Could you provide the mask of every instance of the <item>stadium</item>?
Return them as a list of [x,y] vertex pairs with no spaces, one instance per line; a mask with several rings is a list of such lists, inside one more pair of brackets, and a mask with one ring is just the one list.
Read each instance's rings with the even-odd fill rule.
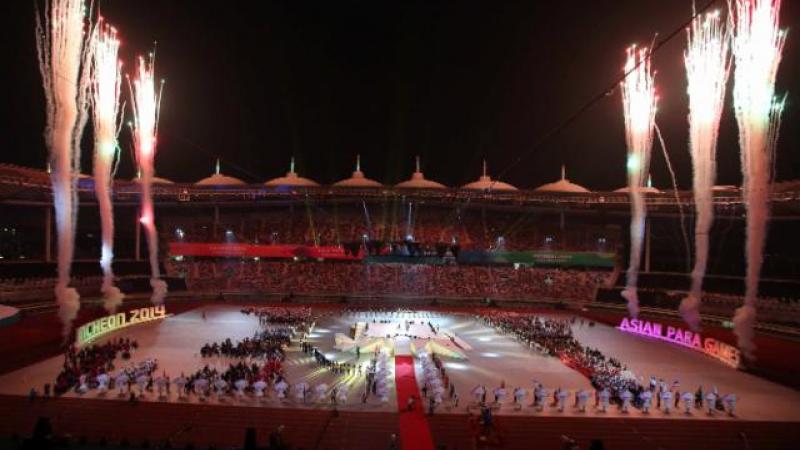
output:
[[[59,135],[59,75],[50,81],[45,145],[51,156],[41,167],[4,152],[0,179],[0,448],[384,449],[789,449],[800,439],[800,363],[794,356],[800,344],[800,180],[745,174],[742,185],[706,183],[702,197],[695,154],[693,185],[656,188],[636,161],[637,137],[626,95],[637,95],[622,77],[629,185],[612,189],[579,184],[567,163],[546,179],[492,176],[493,155],[484,156],[467,173],[480,175],[453,185],[457,153],[446,164],[428,164],[425,155],[401,153],[407,172],[368,170],[381,164],[379,152],[335,154],[353,170],[313,176],[313,155],[280,155],[281,164],[258,169],[271,176],[260,179],[217,156],[183,160],[169,171],[178,181],[155,175],[153,156],[164,131],[158,130],[160,94],[153,86],[153,63],[140,60],[135,81],[129,81],[133,120],[123,133],[118,77],[110,117],[101,117],[102,45],[117,35],[100,18],[86,45],[95,98],[87,102],[94,146],[92,172],[71,153],[58,154],[59,141],[80,155],[81,136]],[[48,15],[79,14],[82,0],[52,0],[35,13]],[[66,56],[54,56],[38,46],[43,78]],[[780,10],[780,1],[742,0],[735,7],[771,7]],[[779,139],[770,126],[762,129],[773,153]],[[650,65],[630,51],[631,73]],[[43,33],[37,20],[37,39],[56,39],[60,27]],[[103,129],[116,152],[104,152]],[[132,147],[133,159],[121,155],[119,147]],[[120,77],[117,57],[108,66]]]

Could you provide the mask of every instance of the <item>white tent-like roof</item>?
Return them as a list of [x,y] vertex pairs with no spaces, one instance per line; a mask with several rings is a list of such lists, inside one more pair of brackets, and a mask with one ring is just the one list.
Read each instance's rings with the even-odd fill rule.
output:
[[[663,192],[652,185],[652,176],[648,175],[647,185],[641,188],[640,191],[641,193],[650,194],[655,194]],[[618,193],[630,193],[630,189],[627,185],[626,187],[620,188],[613,191],[613,192]]]
[[365,177],[365,174],[361,171],[360,160],[360,155],[357,154],[355,171],[352,174],[350,178],[341,180],[333,184],[333,186],[340,187],[373,187],[378,188],[384,186],[379,182]]
[[225,175],[221,173],[220,168],[220,162],[217,158],[215,173],[210,176],[200,180],[194,184],[196,185],[203,186],[220,186],[243,185],[247,183],[237,178]]
[[308,178],[300,177],[295,171],[295,160],[293,156],[290,161],[290,168],[286,175],[282,177],[275,178],[264,183],[265,186],[281,186],[304,187],[315,187],[320,185],[316,182]]
[[418,155],[416,158],[416,170],[410,179],[397,184],[395,187],[400,188],[429,189],[444,189],[447,187],[442,184],[431,180],[426,179],[420,169],[420,159]]
[[500,181],[493,181],[488,174],[486,161],[484,159],[483,164],[483,169],[482,176],[476,181],[467,184],[463,186],[464,189],[477,190],[511,191],[517,191],[518,189],[513,185]]
[[[153,176],[152,179],[153,184],[173,184],[175,183],[171,180],[164,178],[156,176]],[[141,183],[141,172],[137,170],[137,174],[135,178],[131,179],[132,182],[137,183]]]
[[578,193],[586,193],[591,192],[583,186],[570,182],[565,175],[565,166],[562,166],[562,172],[561,179],[555,182],[545,184],[535,189],[535,191],[542,192],[555,192]]

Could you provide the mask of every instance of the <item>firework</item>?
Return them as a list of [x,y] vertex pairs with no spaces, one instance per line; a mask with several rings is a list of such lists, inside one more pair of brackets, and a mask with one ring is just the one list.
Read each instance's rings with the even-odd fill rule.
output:
[[689,141],[693,167],[693,192],[696,210],[695,233],[695,261],[691,276],[691,286],[689,294],[681,303],[680,310],[685,321],[695,330],[699,329],[700,319],[699,310],[703,280],[706,270],[709,247],[709,234],[713,221],[713,188],[716,178],[716,151],[719,128],[729,70],[729,35],[726,27],[720,17],[720,13],[716,11],[703,17],[696,17],[687,31],[688,46],[684,56],[688,82],[689,108]]
[[58,241],[58,275],[55,291],[56,299],[59,305],[59,315],[64,325],[65,336],[70,332],[72,322],[76,316],[80,305],[78,292],[69,286],[77,216],[77,178],[80,171],[80,139],[87,119],[90,79],[89,71],[92,46],[87,37],[91,35],[91,24],[83,0],[52,0],[46,2],[43,14],[36,13],[36,41],[40,72],[42,76],[46,102],[46,126],[44,134],[49,156]]
[[157,128],[163,82],[157,89],[154,72],[154,57],[152,53],[148,59],[139,56],[135,79],[129,84],[131,92],[133,115],[132,129],[136,159],[141,175],[141,212],[140,221],[145,229],[148,246],[151,269],[151,278],[150,282],[153,289],[152,299],[154,303],[162,303],[166,293],[166,283],[160,279],[160,272],[158,260],[158,246],[151,189],[154,172],[154,160],[157,144]]
[[763,261],[763,248],[766,235],[766,226],[769,213],[768,192],[772,176],[773,158],[784,101],[775,98],[775,79],[785,41],[786,32],[779,29],[779,15],[781,0],[736,0],[734,7],[732,51],[735,64],[733,93],[735,113],[738,125],[743,177],[743,194],[747,212],[746,227],[747,231],[746,246],[746,289],[744,303],[736,312],[734,318],[734,329],[741,350],[747,357],[752,358],[755,348],[753,337],[760,272]]
[[111,182],[115,160],[118,156],[118,137],[121,121],[120,97],[121,65],[118,59],[119,42],[115,29],[101,20],[93,35],[94,54],[92,76],[93,83],[92,100],[95,143],[94,160],[94,171],[95,191],[100,212],[102,231],[102,240],[100,264],[103,271],[102,291],[106,309],[113,313],[122,300],[123,296],[120,290],[113,285],[113,273],[112,269],[114,224],[111,194]]
[[635,318],[638,314],[638,298],[636,289],[643,241],[646,215],[646,207],[642,190],[649,170],[650,158],[653,141],[657,99],[655,94],[654,75],[650,66],[649,49],[632,46],[627,49],[627,61],[624,69],[626,75],[621,85],[625,121],[627,154],[627,176],[632,208],[632,216],[630,228],[631,240],[630,258],[626,286],[622,294],[627,301],[630,314]]

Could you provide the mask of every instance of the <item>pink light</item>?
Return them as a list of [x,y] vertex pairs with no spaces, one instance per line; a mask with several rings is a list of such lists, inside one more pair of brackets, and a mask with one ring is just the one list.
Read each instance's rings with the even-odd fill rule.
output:
[[139,220],[141,224],[145,225],[149,225],[152,224],[152,216],[148,215],[142,215]]

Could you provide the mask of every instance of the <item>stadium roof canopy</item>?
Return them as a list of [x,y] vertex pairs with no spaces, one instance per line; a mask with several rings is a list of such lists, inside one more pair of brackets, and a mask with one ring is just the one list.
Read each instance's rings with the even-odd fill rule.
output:
[[311,179],[299,176],[295,171],[295,161],[293,156],[290,162],[290,167],[289,172],[287,172],[285,176],[276,178],[269,180],[264,183],[265,186],[287,186],[310,187],[315,187],[320,185]]
[[570,182],[565,175],[565,166],[562,166],[562,172],[560,180],[542,185],[535,189],[535,191],[542,192],[555,192],[578,193],[589,193],[590,191],[583,186]]
[[194,184],[196,185],[205,186],[221,186],[244,185],[247,183],[237,178],[225,175],[220,172],[220,163],[218,158],[217,160],[215,173],[210,176],[200,180]]
[[479,190],[509,191],[517,191],[518,189],[513,185],[500,181],[493,181],[487,172],[487,165],[485,159],[483,162],[483,169],[482,176],[476,181],[467,184],[463,186],[464,189]]
[[416,170],[410,179],[402,182],[395,185],[395,187],[400,188],[427,189],[447,189],[444,185],[435,181],[426,179],[420,169],[420,159],[418,155],[416,158]]
[[376,188],[384,186],[379,182],[365,177],[365,174],[361,171],[360,162],[360,155],[357,155],[356,160],[356,167],[350,178],[344,179],[334,183],[333,186],[340,187],[374,187]]
[[[175,183],[171,180],[164,178],[156,176],[154,176],[151,181],[155,184],[173,184]],[[135,178],[131,179],[132,182],[136,183],[140,183],[141,181],[140,171]]]
[[[652,186],[652,177],[648,175],[647,185],[640,189],[639,191],[646,194],[649,193],[655,194],[663,192],[662,191]],[[629,185],[621,188],[614,190],[615,193],[626,193],[630,192]]]

